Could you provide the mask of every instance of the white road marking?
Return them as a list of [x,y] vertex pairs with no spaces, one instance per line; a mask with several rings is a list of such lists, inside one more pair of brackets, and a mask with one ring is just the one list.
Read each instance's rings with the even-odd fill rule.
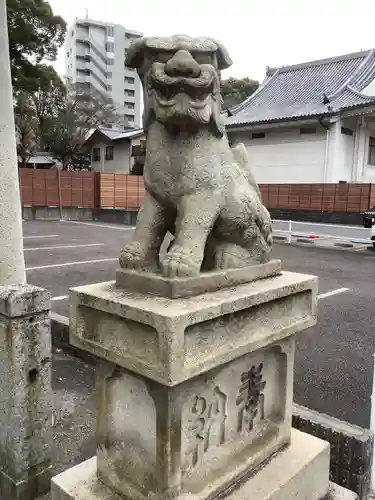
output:
[[48,247],[46,247],[24,248],[24,251],[30,251],[45,250],[66,249],[72,249],[86,247],[90,247],[103,246],[106,244],[102,243],[93,243],[91,244],[71,245],[54,246]]
[[48,238],[52,238],[59,237],[59,235],[29,235],[27,236],[23,236],[23,239],[28,239]]
[[318,295],[318,299],[322,299],[326,298],[343,293],[344,293],[350,290],[349,288],[338,288],[340,289],[336,289],[329,292],[323,293]]
[[67,295],[63,295],[65,296],[58,296],[51,298],[51,301],[61,301],[69,298],[69,296]]
[[40,270],[45,269],[73,266],[78,265],[82,265],[98,263],[116,261],[118,260],[118,256],[114,258],[110,258],[91,260],[84,261],[68,262],[64,263],[47,265],[43,266],[37,266],[26,268],[26,271]]
[[126,230],[124,231],[130,230],[134,230],[136,226],[120,226],[120,227],[112,225],[108,225],[92,223],[87,222],[73,221],[69,221],[61,220],[60,222],[64,223],[65,224],[75,224],[91,226],[96,227],[111,229],[118,230]]

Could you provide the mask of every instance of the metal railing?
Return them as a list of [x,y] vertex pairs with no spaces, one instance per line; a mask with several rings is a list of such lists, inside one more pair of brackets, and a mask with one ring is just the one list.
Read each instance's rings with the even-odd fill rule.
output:
[[300,222],[289,220],[280,220],[272,219],[274,236],[280,235],[285,237],[288,244],[292,243],[294,239],[299,238],[320,239],[333,240],[336,242],[350,243],[367,244],[374,244],[370,237],[375,236],[375,226],[372,228],[367,228],[356,226],[346,226],[342,225],[326,224],[307,222]]

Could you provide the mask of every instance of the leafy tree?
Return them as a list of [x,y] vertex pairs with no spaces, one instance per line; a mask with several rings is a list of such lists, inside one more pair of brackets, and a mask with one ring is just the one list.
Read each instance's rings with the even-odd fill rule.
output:
[[17,153],[19,158],[21,159],[20,164],[21,168],[26,166],[30,158],[36,150],[37,146],[37,141],[36,132],[37,124],[34,115],[34,111],[28,95],[25,93],[19,94],[15,109],[15,121],[17,145]]
[[66,100],[66,88],[62,83],[58,84],[53,81],[45,82],[33,92],[29,93],[29,100],[32,105],[35,117],[36,131],[35,131],[39,141],[39,146],[41,150],[44,150],[46,146],[45,142],[48,136],[50,128],[59,117],[64,108]]
[[234,105],[242,102],[256,90],[259,86],[259,82],[251,79],[247,77],[242,79],[238,79],[231,77],[221,82],[221,92],[223,99],[224,103],[223,105],[224,109]]
[[63,104],[58,111],[57,116],[52,119],[49,124],[43,139],[46,149],[54,155],[62,164],[65,170],[71,166],[75,157],[80,153],[84,153],[83,147],[91,131],[101,126],[123,122],[123,116],[113,102],[109,97],[91,88],[83,88],[78,84],[68,83]]
[[137,175],[142,176],[143,174],[144,167],[145,163],[145,156],[136,156],[134,162],[134,163],[131,169],[131,175]]
[[71,169],[77,171],[90,171],[92,170],[91,165],[91,152],[87,150],[83,145],[82,147],[81,147],[73,154],[70,163]]
[[62,17],[54,15],[50,4],[44,0],[7,0],[7,7],[9,42],[10,59],[11,63],[13,86],[15,90],[35,90],[42,85],[45,80],[57,80],[58,76],[52,67],[41,63],[44,61],[56,61],[58,48],[63,44],[66,31],[66,23]]
[[136,145],[132,147],[132,155],[131,155],[134,159],[134,163],[130,171],[131,175],[137,175],[142,176],[144,168],[146,156],[146,140],[141,140],[139,145]]

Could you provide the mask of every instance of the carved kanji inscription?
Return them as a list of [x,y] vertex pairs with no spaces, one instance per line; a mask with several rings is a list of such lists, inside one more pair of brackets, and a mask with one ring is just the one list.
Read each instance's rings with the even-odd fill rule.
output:
[[264,420],[264,396],[263,391],[267,383],[263,379],[263,363],[261,363],[257,366],[252,366],[249,371],[242,373],[241,378],[241,383],[236,403],[238,407],[238,420],[237,431],[240,432],[244,429],[250,432],[254,426],[254,421],[257,416]]
[[225,424],[227,416],[226,411],[227,396],[216,386],[210,398],[200,396],[196,396],[194,402],[191,412],[192,416],[191,424],[189,429],[190,433],[190,441],[187,450],[187,454],[192,456],[192,465],[196,465],[204,453],[208,450],[209,446],[223,444],[225,440]]

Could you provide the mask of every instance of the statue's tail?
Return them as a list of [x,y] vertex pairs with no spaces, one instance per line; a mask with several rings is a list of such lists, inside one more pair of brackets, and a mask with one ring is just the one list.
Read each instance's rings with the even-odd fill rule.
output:
[[258,194],[261,199],[261,194],[258,186],[254,178],[250,167],[247,149],[243,143],[238,143],[232,147],[232,150],[235,161],[237,162],[244,171],[249,181]]

